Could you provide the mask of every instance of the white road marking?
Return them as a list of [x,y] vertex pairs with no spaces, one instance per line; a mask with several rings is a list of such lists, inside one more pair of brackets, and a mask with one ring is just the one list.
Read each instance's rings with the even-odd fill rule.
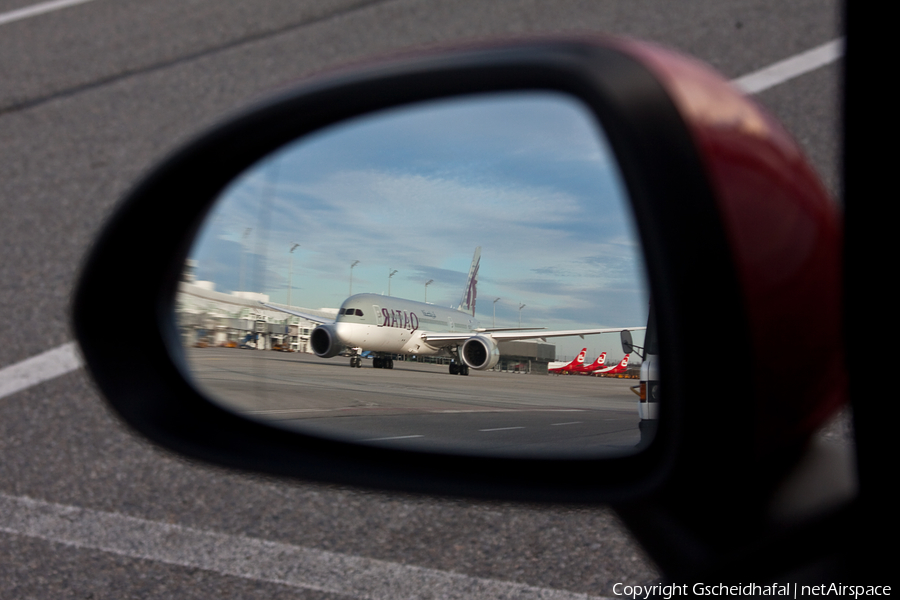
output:
[[366,442],[379,441],[396,440],[416,438],[421,438],[425,435],[417,434],[415,435],[410,435],[387,437],[366,439],[361,441]]
[[732,83],[748,94],[756,94],[836,61],[844,55],[844,38],[839,38],[754,72],[733,80]]
[[[331,412],[339,410],[345,410],[342,408],[309,408],[307,409],[293,408],[291,409],[267,409],[244,411],[248,414],[257,414],[261,415],[272,414],[307,413],[312,412]],[[352,407],[356,409],[360,407]]]
[[509,408],[489,407],[491,408],[473,409],[440,409],[427,411],[432,413],[441,414],[472,413],[502,413],[525,412],[583,412],[587,409],[569,409],[547,408]]
[[69,342],[58,347],[15,364],[0,369],[0,399],[9,395],[80,368],[83,362],[75,342]]
[[600,597],[478,577],[252,538],[209,531],[21,497],[0,494],[0,531],[80,548],[99,550],[122,556],[211,571],[219,574],[372,600],[418,599],[424,596],[438,598],[574,600],[594,600]]
[[523,429],[526,427],[520,426],[516,426],[514,427],[493,428],[489,429],[481,429],[478,431],[485,432],[501,431],[508,430]]
[[552,423],[551,426],[563,426],[567,425],[578,424],[583,423],[581,422],[566,422],[562,423]]
[[51,0],[53,1],[44,2],[19,9],[0,14],[0,25],[32,17],[76,5],[94,1],[92,0]]

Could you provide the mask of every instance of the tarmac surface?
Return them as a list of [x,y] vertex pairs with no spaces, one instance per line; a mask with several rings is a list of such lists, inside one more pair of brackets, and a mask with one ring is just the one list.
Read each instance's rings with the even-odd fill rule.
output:
[[363,360],[363,368],[350,368],[345,358],[322,359],[305,354],[219,348],[191,348],[186,356],[195,383],[211,398],[235,412],[282,427],[364,443],[419,449],[498,455],[539,456],[549,453],[581,458],[630,453],[640,440],[635,394],[630,390],[636,380],[582,376],[531,375],[472,370],[468,377],[449,375],[447,365],[394,361],[394,369],[373,369],[370,360]]

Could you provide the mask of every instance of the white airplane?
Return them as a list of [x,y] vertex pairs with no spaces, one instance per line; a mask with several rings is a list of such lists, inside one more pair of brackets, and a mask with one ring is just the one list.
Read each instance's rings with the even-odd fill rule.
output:
[[482,328],[474,318],[477,280],[481,247],[477,247],[458,309],[438,307],[432,304],[369,293],[352,295],[343,302],[334,320],[264,303],[266,307],[297,316],[318,324],[310,334],[310,343],[314,353],[321,358],[330,358],[343,353],[350,353],[350,367],[361,367],[361,353],[365,351],[374,353],[373,367],[392,369],[394,354],[444,356],[453,358],[449,370],[451,374],[468,375],[469,369],[486,370],[495,366],[500,358],[498,343],[502,341],[588,335],[646,329],[640,327],[546,331],[540,328]]

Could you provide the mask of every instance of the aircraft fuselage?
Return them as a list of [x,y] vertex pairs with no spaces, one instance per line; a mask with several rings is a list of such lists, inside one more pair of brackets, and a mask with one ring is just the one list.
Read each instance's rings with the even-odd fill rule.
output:
[[421,302],[375,294],[364,293],[352,296],[344,301],[335,320],[334,327],[340,343],[349,348],[357,347],[377,352],[412,355],[417,354],[429,355],[450,354],[444,346],[431,346],[422,339],[422,332],[439,333],[475,333],[479,325],[477,320],[469,314],[450,308],[444,308]]

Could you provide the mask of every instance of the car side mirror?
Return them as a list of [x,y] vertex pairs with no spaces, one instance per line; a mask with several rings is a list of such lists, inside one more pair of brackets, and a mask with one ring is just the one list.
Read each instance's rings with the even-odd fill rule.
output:
[[[740,487],[759,474],[759,465],[787,463],[816,427],[843,402],[839,332],[839,215],[793,141],[762,110],[705,67],[671,52],[637,42],[610,39],[529,42],[427,54],[312,81],[223,122],[166,160],[135,187],[98,240],[84,268],[74,303],[74,326],[90,371],[115,411],[134,428],[157,443],[190,456],[238,468],[302,478],[409,491],[524,500],[619,501],[689,479],[698,486],[713,485],[702,474],[719,473],[717,485]],[[199,364],[192,349],[213,327],[190,308],[175,310],[200,239],[228,241],[236,249],[251,236],[240,223],[241,197],[277,194],[278,165],[301,164],[320,176],[326,161],[286,152],[348,123],[393,111],[400,115],[445,100],[553,96],[580,107],[598,126],[634,220],[634,238],[657,322],[659,380],[666,381],[654,438],[627,452],[566,454],[538,449],[507,454],[476,445],[407,446],[346,437],[346,430],[278,427],[246,407],[229,407],[228,386],[198,383]],[[418,339],[420,346],[447,344],[458,373],[492,369],[500,363],[499,340],[518,340],[530,323],[469,327],[421,312],[425,308],[369,298],[351,303],[356,255],[340,256],[337,247],[319,245],[316,250],[338,259],[313,285],[324,290],[329,271],[340,284],[349,280],[350,298],[316,314],[295,309],[295,302],[245,295],[232,318],[254,323],[245,336],[225,334],[219,341],[254,348],[290,345],[292,324],[301,338],[304,322],[313,324],[307,341],[319,356],[347,354],[354,367],[371,358],[384,368],[400,358],[389,346],[349,345],[341,324],[377,316],[374,325],[414,335],[430,317],[446,326]],[[621,347],[626,354],[635,348],[628,326],[646,324],[648,299],[637,294],[626,302],[643,321],[612,323],[608,331],[622,332]],[[468,300],[474,312],[480,243],[458,235],[465,262],[477,242],[476,259],[449,270],[468,271]],[[126,354],[119,351],[120,326],[138,318],[146,330],[141,346]],[[336,189],[301,185],[302,211],[326,208]],[[264,201],[255,223],[297,218],[287,205]],[[715,369],[697,369],[696,358],[708,355],[711,344],[694,333],[698,326],[717,332]],[[562,331],[596,336],[603,327],[593,324],[530,332],[529,339],[548,339]],[[795,363],[761,370],[770,349],[793,346]],[[362,223],[349,223],[369,247],[375,247],[377,210]],[[250,266],[234,267],[247,256],[232,255],[230,278],[248,281]],[[253,270],[264,272],[275,258],[255,248]],[[264,311],[277,309],[304,321],[272,323]],[[406,162],[438,162],[436,153],[402,156]],[[270,371],[264,371],[251,391],[271,390]],[[284,239],[280,259],[292,261],[294,240]],[[423,305],[434,291],[422,270]],[[233,219],[229,230],[210,228],[216,219]],[[216,212],[223,197],[235,198],[229,212]],[[379,264],[390,287],[394,264]],[[396,217],[397,205],[383,215],[387,228]],[[325,233],[325,217],[306,226]],[[345,160],[351,144],[331,148]],[[406,207],[420,209],[413,194],[406,194]],[[557,201],[544,201],[548,223]],[[351,179],[334,177],[351,191]],[[417,223],[399,220],[411,231]],[[548,178],[534,181],[550,189]],[[582,174],[572,169],[570,183]]]

